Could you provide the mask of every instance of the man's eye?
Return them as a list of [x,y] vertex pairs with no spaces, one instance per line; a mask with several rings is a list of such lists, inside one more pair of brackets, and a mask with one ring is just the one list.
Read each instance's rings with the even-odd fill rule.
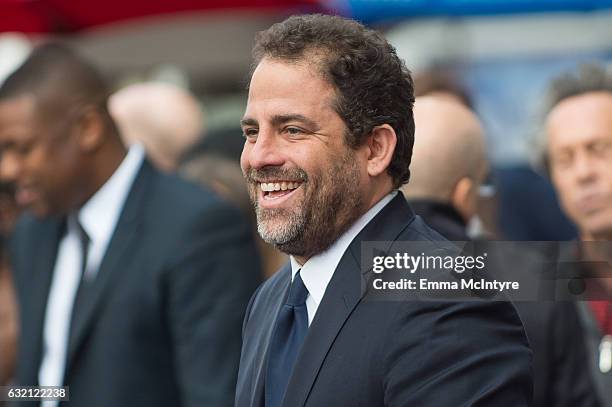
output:
[[297,127],[286,127],[285,130],[289,135],[295,136],[300,135],[305,133],[306,132],[302,129]]
[[572,159],[572,155],[568,153],[563,153],[552,156],[552,163],[558,166],[563,168],[568,167],[571,163]]
[[598,142],[593,144],[591,148],[591,149],[595,154],[600,156],[604,156],[609,152],[610,148],[610,144],[602,141],[603,142]]
[[258,130],[254,128],[245,128],[247,129],[243,129],[243,136],[248,139],[251,139],[257,136]]
[[31,151],[32,145],[30,144],[24,144],[20,145],[16,145],[14,148],[14,150],[17,154],[22,155],[26,155]]

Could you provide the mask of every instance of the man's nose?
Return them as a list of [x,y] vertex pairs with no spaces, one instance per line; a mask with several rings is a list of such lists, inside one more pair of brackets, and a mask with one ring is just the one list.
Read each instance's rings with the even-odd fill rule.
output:
[[273,132],[260,132],[255,142],[247,142],[243,151],[242,159],[247,162],[251,168],[259,169],[268,166],[282,166],[285,160],[283,156],[284,154],[281,143]]
[[574,168],[574,173],[577,181],[583,183],[587,183],[593,181],[595,178],[596,172],[594,168],[595,164],[592,159],[585,154],[578,154],[575,161]]

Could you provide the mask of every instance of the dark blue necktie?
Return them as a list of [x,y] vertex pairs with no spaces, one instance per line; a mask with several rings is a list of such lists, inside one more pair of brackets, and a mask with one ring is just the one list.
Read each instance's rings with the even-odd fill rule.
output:
[[308,330],[308,315],[305,303],[308,293],[298,270],[290,287],[287,300],[280,310],[270,344],[266,377],[265,382],[265,407],[280,407],[282,402],[297,356]]
[[83,227],[75,217],[75,230],[79,238],[81,249],[81,280],[80,280],[73,305],[70,327],[69,345],[71,348],[74,338],[74,328],[77,321],[81,319],[83,315],[84,302],[91,296],[90,292],[93,285],[91,280],[90,282],[86,275],[88,257],[90,240],[89,236]]

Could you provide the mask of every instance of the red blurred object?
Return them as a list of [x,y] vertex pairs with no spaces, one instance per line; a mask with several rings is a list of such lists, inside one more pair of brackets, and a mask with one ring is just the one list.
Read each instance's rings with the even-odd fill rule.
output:
[[218,11],[232,9],[278,10],[295,9],[306,11],[317,10],[318,0],[259,0],[255,1],[239,0],[116,0],[92,1],[66,0],[0,0],[0,32],[14,31],[28,33],[37,33],[52,32],[61,33],[79,31],[102,25],[144,17],[194,12]]

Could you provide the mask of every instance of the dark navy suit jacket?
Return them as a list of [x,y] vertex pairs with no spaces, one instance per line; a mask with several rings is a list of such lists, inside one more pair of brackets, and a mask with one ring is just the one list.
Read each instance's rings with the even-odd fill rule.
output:
[[[340,260],[310,327],[289,382],[283,403],[283,407],[298,407],[457,406],[528,406],[532,396],[531,354],[521,323],[513,306],[507,302],[376,301],[364,300],[361,291],[361,241],[432,241],[444,239],[413,214],[401,192],[358,234]],[[236,397],[236,407],[263,407],[264,386],[268,346],[277,314],[286,297],[292,272],[288,265],[264,283],[251,299],[243,326],[243,343]]]
[[[178,407],[227,406],[232,404],[240,349],[240,331],[245,308],[260,279],[260,264],[248,224],[237,211],[211,193],[172,176],[163,175],[145,161],[130,191],[114,232],[91,289],[80,304],[83,308],[73,325],[69,342],[65,381],[70,388],[70,400],[66,405],[76,407]],[[49,218],[41,220],[26,215],[18,226],[13,239],[12,261],[20,308],[21,331],[16,382],[20,385],[36,385],[43,349],[43,325],[46,305],[61,232],[61,221]],[[19,402],[18,407],[38,406],[38,403]]]

